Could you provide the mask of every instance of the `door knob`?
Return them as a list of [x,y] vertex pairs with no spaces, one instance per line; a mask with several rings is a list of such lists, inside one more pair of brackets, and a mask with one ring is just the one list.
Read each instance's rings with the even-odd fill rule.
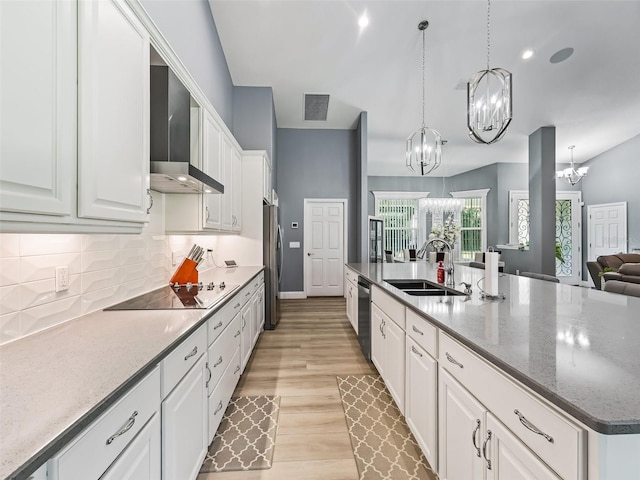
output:
[[309,256],[315,255],[312,253],[307,253],[308,257]]

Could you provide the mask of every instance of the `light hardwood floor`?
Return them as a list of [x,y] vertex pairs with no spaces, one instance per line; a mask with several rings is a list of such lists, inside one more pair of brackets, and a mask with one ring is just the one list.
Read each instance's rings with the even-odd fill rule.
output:
[[336,379],[337,375],[377,373],[375,368],[366,362],[360,351],[358,340],[345,314],[346,308],[344,299],[340,297],[326,297],[301,300],[285,300],[281,302],[281,318],[276,330],[262,333],[234,395],[281,395],[280,410],[272,469],[264,470],[200,474],[197,480],[358,480],[358,474]]

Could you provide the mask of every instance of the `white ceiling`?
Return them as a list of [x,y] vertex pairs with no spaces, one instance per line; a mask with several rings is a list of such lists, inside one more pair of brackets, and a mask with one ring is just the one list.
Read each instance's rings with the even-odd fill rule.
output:
[[[426,122],[446,139],[443,165],[430,175],[449,176],[495,162],[527,162],[528,135],[542,126],[556,125],[557,162],[569,161],[568,145],[575,144],[574,159],[580,163],[640,133],[640,0],[494,0],[491,5],[491,67],[504,67],[513,73],[513,120],[505,137],[494,145],[479,145],[468,139],[466,127],[466,80],[486,65],[486,1],[482,0],[381,0],[359,1],[329,0],[209,0],[234,86],[272,86],[278,128],[354,128],[360,111],[368,111],[369,175],[410,175],[404,164],[404,147],[407,136],[421,125],[421,75],[422,37],[416,25],[425,18],[431,23],[426,32]],[[329,116],[326,122],[303,122],[303,93],[330,93]],[[576,49],[573,55],[563,63],[551,64],[548,58],[566,46]],[[365,11],[371,22],[362,32],[356,21]],[[535,51],[532,58],[524,61],[520,55],[527,49]]]

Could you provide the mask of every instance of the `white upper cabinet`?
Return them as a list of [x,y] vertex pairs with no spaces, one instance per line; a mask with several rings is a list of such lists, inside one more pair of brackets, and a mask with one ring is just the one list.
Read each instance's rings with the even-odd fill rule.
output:
[[[223,173],[222,147],[223,131],[212,115],[205,110],[204,112],[203,133],[203,168],[205,173],[211,177],[219,181],[227,188]],[[204,194],[203,198],[204,210],[203,228],[208,229],[219,230],[222,225],[222,220],[221,216],[222,210],[222,195],[218,194]]]
[[232,154],[233,158],[232,163],[232,219],[233,217],[232,230],[239,233],[242,229],[242,159],[240,151],[236,148],[234,148]]
[[81,0],[78,5],[78,198],[78,217],[137,222],[148,221],[150,203],[149,182],[149,92],[150,86],[149,33],[123,0],[93,1]]
[[76,4],[70,1],[61,2],[43,1],[36,2],[0,1],[0,210],[8,212],[31,213],[60,216],[72,215],[72,200],[75,196],[76,126]]
[[225,192],[222,196],[222,230],[231,231],[233,226],[232,210],[233,194],[232,180],[233,148],[231,140],[225,136],[222,142],[223,174],[224,179],[223,183],[225,187]]

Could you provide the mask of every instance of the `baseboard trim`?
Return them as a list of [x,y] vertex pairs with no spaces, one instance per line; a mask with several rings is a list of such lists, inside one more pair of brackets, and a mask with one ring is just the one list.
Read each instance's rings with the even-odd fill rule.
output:
[[290,292],[279,292],[279,298],[282,299],[306,299],[307,297],[306,293],[303,291],[294,291]]

